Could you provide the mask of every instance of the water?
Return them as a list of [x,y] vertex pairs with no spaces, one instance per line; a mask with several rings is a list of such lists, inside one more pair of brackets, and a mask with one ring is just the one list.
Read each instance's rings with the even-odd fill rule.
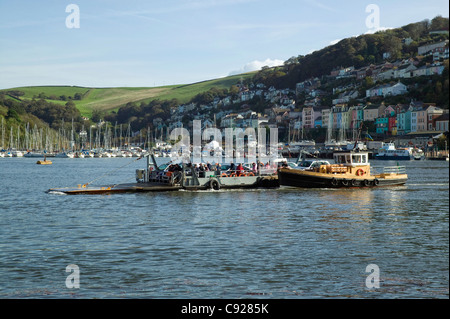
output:
[[[88,182],[127,164],[113,175],[105,176],[93,184],[101,185],[133,181],[135,168],[144,168],[145,160],[137,161],[133,158],[113,159],[53,159],[53,166],[36,165],[36,159],[20,158],[1,158],[0,163],[0,298],[271,298],[292,299],[315,298],[449,298],[449,167],[447,162],[413,161],[405,163],[410,178],[406,186],[387,188],[342,190],[316,190],[298,189],[218,191],[72,196],[44,193],[48,188],[74,186]],[[66,267],[70,264],[78,265],[80,272],[80,289],[66,288]],[[376,264],[380,271],[380,288],[370,289],[366,288],[366,266]],[[374,161],[373,166],[395,165],[397,163]]]

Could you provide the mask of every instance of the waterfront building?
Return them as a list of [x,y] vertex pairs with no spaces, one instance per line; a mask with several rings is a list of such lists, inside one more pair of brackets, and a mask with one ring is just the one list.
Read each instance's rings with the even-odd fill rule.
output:
[[438,107],[433,106],[429,106],[427,110],[427,121],[428,131],[431,131],[436,130],[436,119],[440,117],[444,112],[444,110]]
[[444,113],[435,119],[435,125],[436,131],[441,131],[448,132],[449,130],[449,113]]
[[377,134],[387,134],[388,132],[389,117],[383,116],[382,117],[378,117],[375,121],[376,129]]
[[404,109],[397,113],[397,134],[400,135],[405,135],[411,132],[411,110],[409,107]]

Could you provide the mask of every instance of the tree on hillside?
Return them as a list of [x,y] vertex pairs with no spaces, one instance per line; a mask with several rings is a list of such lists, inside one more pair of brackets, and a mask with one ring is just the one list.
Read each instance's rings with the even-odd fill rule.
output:
[[440,15],[436,17],[431,21],[430,29],[433,31],[449,30],[449,20],[448,18],[444,18]]
[[102,111],[100,109],[96,108],[92,111],[91,121],[94,123],[98,123],[102,120],[104,115]]
[[395,36],[391,35],[387,35],[383,40],[382,45],[383,53],[386,52],[390,54],[390,58],[394,60],[395,60],[401,57],[402,53],[402,43],[401,39]]

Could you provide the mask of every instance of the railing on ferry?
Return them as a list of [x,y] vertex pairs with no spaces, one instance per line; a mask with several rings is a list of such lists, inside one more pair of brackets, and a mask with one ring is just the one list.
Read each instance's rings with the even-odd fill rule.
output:
[[406,174],[406,167],[404,166],[393,166],[389,167],[384,167],[383,169],[383,173],[386,174]]

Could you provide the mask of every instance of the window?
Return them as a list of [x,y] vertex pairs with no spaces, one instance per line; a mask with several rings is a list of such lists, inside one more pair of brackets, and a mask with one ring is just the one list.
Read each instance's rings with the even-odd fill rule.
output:
[[357,155],[353,155],[352,158],[353,163],[361,163],[361,156]]

